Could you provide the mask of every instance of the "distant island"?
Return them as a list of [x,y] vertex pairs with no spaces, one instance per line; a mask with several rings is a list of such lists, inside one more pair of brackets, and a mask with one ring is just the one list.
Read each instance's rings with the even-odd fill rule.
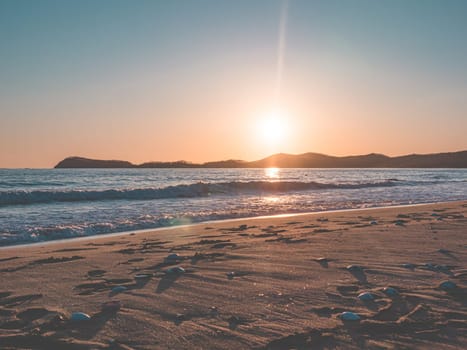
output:
[[54,168],[266,168],[270,167],[287,168],[467,168],[467,151],[461,151],[457,152],[441,153],[419,155],[415,154],[393,157],[373,153],[365,155],[349,156],[338,157],[315,153],[307,153],[296,155],[279,153],[256,161],[229,160],[209,162],[198,164],[185,161],[167,162],[150,162],[139,164],[133,164],[127,161],[115,160],[98,160],[79,157],[69,157],[59,162]]

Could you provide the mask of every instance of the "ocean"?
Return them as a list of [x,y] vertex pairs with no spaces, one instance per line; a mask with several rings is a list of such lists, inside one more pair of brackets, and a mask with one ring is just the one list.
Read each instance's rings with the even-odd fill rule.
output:
[[271,169],[0,169],[0,246],[10,245],[178,225],[214,220],[270,215],[386,206],[460,200],[467,200],[467,169]]

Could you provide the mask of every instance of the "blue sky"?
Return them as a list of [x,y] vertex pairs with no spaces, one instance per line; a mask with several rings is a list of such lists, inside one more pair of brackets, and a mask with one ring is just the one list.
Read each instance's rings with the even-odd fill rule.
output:
[[[277,151],[296,153],[312,151],[334,154],[350,154],[376,152],[391,154],[422,153],[465,149],[467,129],[467,20],[467,1],[440,0],[370,1],[330,1],[290,0],[288,4],[282,83],[280,101],[273,96],[277,69],[279,21],[284,0],[189,1],[90,1],[0,0],[0,167],[51,166],[66,155],[80,155],[99,158],[121,158],[133,161],[186,159],[196,161],[231,158],[255,159]],[[262,144],[250,127],[269,108],[278,104],[286,111],[285,123],[293,126],[281,144]]]

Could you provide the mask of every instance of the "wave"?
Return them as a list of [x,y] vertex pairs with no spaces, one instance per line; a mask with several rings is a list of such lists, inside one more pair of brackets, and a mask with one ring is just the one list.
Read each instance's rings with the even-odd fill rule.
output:
[[[195,215],[186,214],[181,217],[170,216],[154,217],[155,216],[133,218],[117,219],[101,222],[90,222],[86,221],[69,224],[51,224],[44,226],[37,226],[21,228],[17,228],[13,230],[4,232],[0,231],[0,247],[17,244],[29,243],[90,236],[113,233],[124,232],[128,232],[138,230],[151,229],[191,224],[203,221],[226,219],[239,217],[239,215],[222,213],[218,214],[212,213],[202,213]],[[253,216],[253,214],[245,214],[242,216]]]
[[58,190],[10,191],[6,191],[0,192],[0,206],[25,205],[59,202],[107,201],[114,200],[150,200],[176,198],[186,198],[205,197],[215,195],[233,195],[250,194],[273,193],[330,189],[355,189],[371,187],[384,187],[398,185],[394,179],[378,182],[354,183],[325,183],[315,182],[281,181],[272,182],[268,181],[231,182],[215,183],[205,183],[201,182],[192,184],[183,184],[159,188],[114,189],[100,190],[70,190],[62,191]]
[[[216,208],[198,211],[186,208],[171,214],[153,213],[144,213],[137,215],[125,215],[115,212],[116,216],[108,217],[101,217],[91,212],[87,212],[79,218],[73,218],[72,223],[66,220],[59,222],[50,218],[43,222],[30,224],[18,223],[3,229],[0,222],[0,247],[10,245],[31,243],[90,236],[105,234],[175,226],[186,225],[207,221],[242,218],[271,215],[343,209],[362,208],[363,203],[359,201],[351,201],[347,200],[343,202],[328,203],[323,206],[322,202],[314,206],[294,206],[289,203],[279,207],[275,204],[271,206],[260,206],[237,208]],[[365,207],[391,205],[396,204],[390,200],[365,204]]]

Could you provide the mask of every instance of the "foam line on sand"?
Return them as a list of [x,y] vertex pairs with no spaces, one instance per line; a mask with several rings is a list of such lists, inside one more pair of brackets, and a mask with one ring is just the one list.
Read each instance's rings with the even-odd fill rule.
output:
[[467,223],[467,201],[432,204],[231,220],[117,235],[110,235],[44,244],[11,247],[0,251],[0,345],[6,349],[168,349],[239,349],[338,348],[353,349],[430,348],[463,349],[467,341],[467,247],[465,238]]

